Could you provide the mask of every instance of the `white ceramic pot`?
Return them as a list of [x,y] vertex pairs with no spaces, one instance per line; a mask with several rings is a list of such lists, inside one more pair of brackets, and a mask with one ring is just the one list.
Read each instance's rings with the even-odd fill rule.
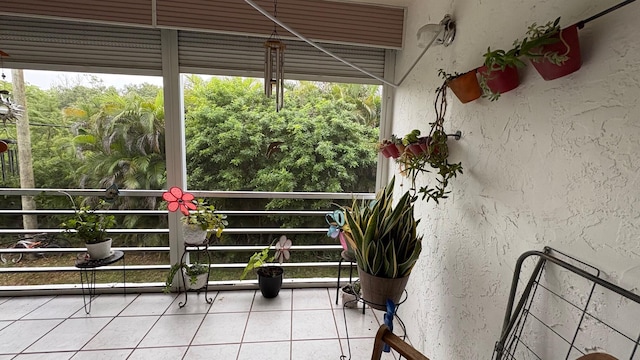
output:
[[183,236],[184,242],[188,245],[204,245],[207,240],[207,231],[201,229],[200,225],[188,224],[183,224]]
[[[189,291],[189,289],[197,290],[205,287],[207,284],[208,277],[206,276],[209,274],[201,274],[196,276],[196,281],[195,283],[191,283],[190,278],[185,272],[184,276],[186,281],[186,287]],[[186,271],[183,268],[183,272]]]
[[109,257],[111,254],[111,248],[112,240],[113,239],[109,238],[104,241],[99,243],[91,244],[85,244],[89,255],[90,259],[103,259]]

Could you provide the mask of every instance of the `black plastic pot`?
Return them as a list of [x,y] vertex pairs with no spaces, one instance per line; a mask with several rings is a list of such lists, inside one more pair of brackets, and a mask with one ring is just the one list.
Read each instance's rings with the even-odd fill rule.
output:
[[257,269],[259,287],[262,294],[265,298],[273,298],[278,295],[282,285],[283,275],[283,268],[278,266],[265,266]]

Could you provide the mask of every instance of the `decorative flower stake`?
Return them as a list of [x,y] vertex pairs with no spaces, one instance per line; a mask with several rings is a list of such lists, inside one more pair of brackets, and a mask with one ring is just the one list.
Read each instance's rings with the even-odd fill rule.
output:
[[173,186],[167,192],[163,193],[162,198],[168,202],[168,211],[174,212],[179,209],[185,216],[189,216],[189,210],[196,210],[197,206],[194,202],[195,197],[190,193],[185,193],[178,187]]
[[281,265],[286,259],[287,261],[290,257],[290,253],[289,251],[293,242],[285,236],[287,235],[282,235],[279,240],[275,245],[275,254],[274,259],[277,259]]

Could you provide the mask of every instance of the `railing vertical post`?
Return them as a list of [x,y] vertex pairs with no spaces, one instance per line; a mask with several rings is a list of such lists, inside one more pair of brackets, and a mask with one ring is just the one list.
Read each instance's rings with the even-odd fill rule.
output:
[[[165,145],[167,180],[167,187],[176,186],[186,190],[186,156],[183,100],[178,60],[178,38],[176,30],[161,29],[162,49],[162,62],[164,101],[165,119]],[[180,213],[170,213],[168,218],[169,232],[170,260],[172,264],[179,262],[184,250],[182,235],[180,228]]]

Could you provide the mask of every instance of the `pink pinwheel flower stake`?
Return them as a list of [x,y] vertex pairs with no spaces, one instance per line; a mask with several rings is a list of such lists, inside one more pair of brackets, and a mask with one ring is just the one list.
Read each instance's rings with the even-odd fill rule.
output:
[[[251,270],[255,270],[258,277],[258,284],[262,294],[266,298],[271,298],[276,297],[281,289],[284,269],[280,266],[270,265],[266,264],[277,260],[281,264],[290,258],[290,249],[292,245],[292,241],[283,234],[276,243],[276,240],[269,246],[260,251],[253,254],[250,258],[240,278],[242,281]],[[273,256],[269,258],[269,252],[272,246],[276,249]]]
[[277,259],[281,265],[285,260],[289,260],[290,256],[290,252],[289,251],[293,242],[284,235],[282,235],[278,241],[275,246],[276,254],[275,252],[274,258]]
[[[179,210],[184,216],[182,217],[183,229],[182,227],[184,243],[190,246],[197,246],[199,250],[207,249],[209,241],[208,233],[213,232],[219,238],[227,224],[226,215],[216,213],[213,205],[208,205],[201,199],[196,200],[191,193],[184,192],[178,187],[171,187],[168,191],[163,193],[162,197],[167,203],[167,209],[171,212],[175,212]],[[170,270],[166,282],[165,291],[170,291],[176,274],[181,268],[183,272],[183,277],[189,277],[191,287],[198,288],[205,286],[208,279],[210,264],[201,264],[195,263],[187,264],[182,261],[173,265]]]
[[168,210],[173,213],[179,209],[185,216],[189,216],[189,210],[196,210],[197,206],[194,202],[194,196],[189,193],[185,193],[178,187],[171,187],[168,192],[163,193],[162,198],[168,202]]
[[212,205],[208,205],[201,199],[196,200],[191,193],[185,192],[178,187],[171,187],[168,192],[163,193],[162,198],[168,202],[167,208],[171,212],[175,212],[179,210],[185,216],[181,219],[184,225],[183,232],[186,243],[192,245],[202,245],[208,241],[208,232],[214,232],[218,238],[221,237],[223,230],[227,224],[226,215],[215,213],[215,207]]

